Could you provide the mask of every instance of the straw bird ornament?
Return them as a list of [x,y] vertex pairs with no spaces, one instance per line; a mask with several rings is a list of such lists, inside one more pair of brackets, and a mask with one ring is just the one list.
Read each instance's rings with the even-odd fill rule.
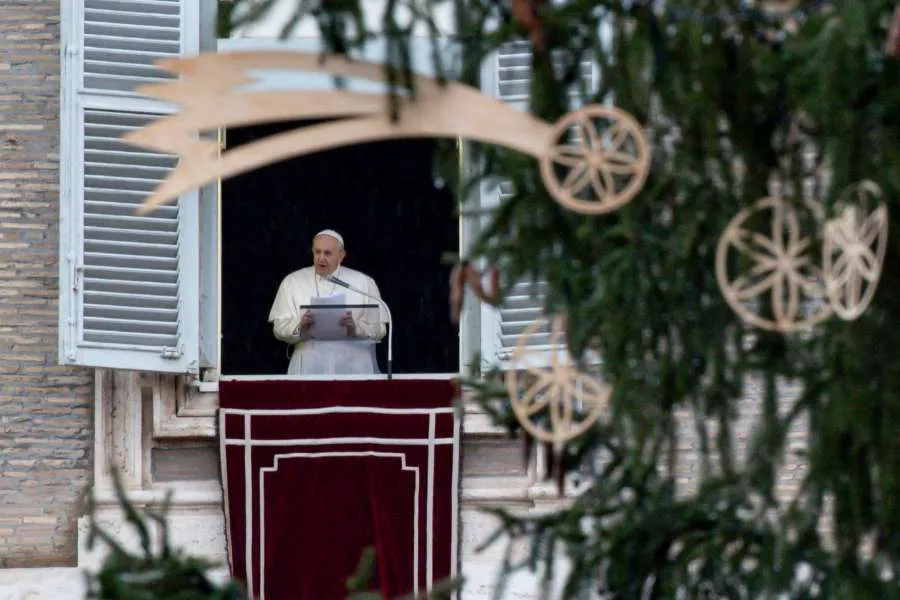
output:
[[[124,140],[141,148],[180,156],[179,164],[138,209],[144,214],[192,189],[288,158],[354,144],[401,138],[457,138],[503,146],[537,158],[544,184],[555,201],[572,210],[587,214],[602,214],[617,209],[633,199],[646,181],[651,152],[641,127],[632,116],[614,107],[590,105],[571,112],[551,125],[462,84],[451,82],[441,85],[433,78],[416,75],[414,98],[402,97],[399,120],[391,120],[383,93],[341,89],[319,90],[253,90],[247,86],[258,81],[254,71],[293,70],[381,82],[384,65],[293,51],[210,53],[161,61],[158,66],[180,77],[175,81],[138,87],[138,93],[180,106],[180,111],[125,135]],[[269,122],[307,119],[332,119],[322,123],[286,131],[221,153],[217,142],[199,137],[199,133]]]

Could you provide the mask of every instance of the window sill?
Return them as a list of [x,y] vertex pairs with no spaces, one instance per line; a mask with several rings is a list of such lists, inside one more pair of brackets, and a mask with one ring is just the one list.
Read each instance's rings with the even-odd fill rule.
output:
[[[244,375],[220,376],[217,380],[209,381],[191,380],[190,385],[199,393],[219,393],[219,381],[269,381],[273,380],[286,381],[370,381],[387,380],[387,374],[371,375],[285,375],[274,374],[270,375]],[[396,374],[391,377],[396,380],[452,380],[460,377],[460,373],[423,373],[421,374]]]
[[[550,367],[552,357],[559,363],[564,364],[573,363],[572,359],[567,350],[555,350],[547,348],[533,348],[527,349],[524,357],[516,357],[512,351],[503,352],[494,362],[488,362],[484,367],[484,371],[494,367],[498,368],[503,372],[511,370],[525,370],[529,368],[544,369]],[[602,358],[599,354],[589,351],[585,358],[585,363],[592,367],[602,366],[603,362]]]
[[191,382],[191,386],[199,392],[202,393],[218,393],[219,389],[219,381],[203,381],[195,380]]

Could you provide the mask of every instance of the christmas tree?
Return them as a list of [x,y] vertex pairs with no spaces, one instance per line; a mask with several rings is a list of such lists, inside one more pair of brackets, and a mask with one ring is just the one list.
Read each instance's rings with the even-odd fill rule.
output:
[[[445,173],[463,200],[480,186],[504,183],[504,198],[457,273],[456,309],[462,284],[481,282],[472,264],[490,265],[499,289],[480,292],[485,301],[500,302],[517,281],[545,281],[544,309],[572,357],[547,378],[528,372],[474,374],[468,384],[475,401],[524,439],[550,444],[561,485],[582,477],[567,508],[538,518],[499,513],[508,536],[527,540],[532,553],[520,564],[504,562],[503,572],[553,565],[557,555],[569,560],[564,597],[649,598],[900,597],[896,571],[900,566],[900,513],[892,505],[900,489],[900,334],[891,333],[900,305],[889,293],[900,274],[889,216],[900,185],[900,130],[895,109],[900,101],[894,8],[887,0],[764,2],[729,0],[631,1],[619,0],[431,0],[385,3],[369,9],[361,0],[298,2],[284,25],[284,36],[309,19],[318,24],[326,54],[351,54],[377,34],[389,44],[385,69],[396,119],[404,120],[400,92],[413,86],[410,41],[414,31],[428,31],[434,43],[434,70],[443,79],[478,87],[479,64],[492,53],[518,43],[531,53],[528,112],[561,131],[555,153],[544,161],[501,146],[470,142],[466,176]],[[220,15],[223,31],[266,16],[274,0],[224,2]],[[792,494],[779,493],[779,472],[798,450],[806,463]],[[679,484],[685,439],[697,444],[698,483],[687,488]],[[434,16],[444,8],[454,13],[456,32],[449,41],[438,32]],[[586,62],[598,75],[591,84],[583,77]]]

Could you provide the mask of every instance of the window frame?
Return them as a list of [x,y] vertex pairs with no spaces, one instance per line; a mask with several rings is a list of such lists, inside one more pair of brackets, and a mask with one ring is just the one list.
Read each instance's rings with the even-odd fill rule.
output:
[[[289,50],[309,52],[318,52],[321,48],[321,39],[315,36],[299,36],[287,39],[239,37],[217,39],[216,51],[223,52],[277,50]],[[458,349],[459,357],[459,373],[466,372],[471,357],[481,344],[473,345],[472,340],[478,341],[480,329],[468,314],[476,303],[469,300],[461,318]],[[413,51],[418,74],[432,75],[430,54],[432,49],[429,38],[423,35],[415,37],[417,44]],[[220,350],[216,352],[217,364],[206,379],[195,384],[196,388],[204,393],[216,390],[218,381],[222,379],[233,379],[252,378],[253,376],[220,372]],[[460,256],[464,255],[466,249],[477,237],[479,229],[472,217],[460,217],[459,222],[459,235],[458,240]],[[371,42],[359,56],[360,60],[381,62],[386,55],[386,46],[383,40],[378,39]],[[217,245],[214,250],[218,265],[221,254],[221,237],[218,216],[218,208],[221,204],[221,188],[219,184],[215,198],[217,231]],[[286,81],[277,74],[265,75],[262,83],[254,84],[254,89],[261,90],[271,86],[278,86]],[[216,339],[221,341],[221,305],[216,306]],[[371,89],[372,84],[355,82],[349,79],[347,86],[350,90],[359,85],[362,89]],[[325,81],[328,76],[310,75],[305,77],[312,82],[311,88],[319,87],[315,80]],[[461,160],[464,169],[466,153],[465,140],[459,140]],[[221,273],[217,272],[216,284],[217,294],[221,294]],[[205,337],[202,330],[199,337]]]
[[[60,251],[59,362],[63,364],[191,375],[208,391],[221,376],[221,228],[220,220],[221,186],[219,182],[188,193],[179,202],[179,253],[185,258],[179,262],[180,298],[179,321],[182,356],[177,362],[140,350],[91,346],[80,342],[83,323],[82,294],[70,292],[78,289],[84,250],[84,110],[134,112],[143,115],[169,115],[178,109],[170,104],[122,92],[91,93],[81,89],[84,54],[84,0],[62,0],[61,84]],[[181,1],[182,45],[187,51],[229,51],[273,48],[316,51],[320,48],[319,38],[311,36],[282,40],[270,38],[216,38],[213,0]],[[501,311],[478,301],[469,293],[461,320],[459,340],[460,372],[467,372],[476,353],[481,356],[481,367],[496,365],[508,367],[507,357],[500,355]],[[459,254],[464,257],[490,217],[484,213],[500,204],[500,187],[483,184],[472,204],[478,207],[474,214],[459,218]],[[487,95],[498,97],[498,54],[488,56],[481,67],[481,91]],[[378,61],[386,54],[383,40],[375,40],[362,55],[368,60]],[[421,36],[421,70],[427,73],[430,69],[428,37]],[[469,168],[465,139],[460,141],[462,169]]]

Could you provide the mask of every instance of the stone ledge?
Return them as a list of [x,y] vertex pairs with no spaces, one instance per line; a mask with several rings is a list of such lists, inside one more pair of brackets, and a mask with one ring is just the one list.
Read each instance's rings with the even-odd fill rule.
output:
[[85,586],[84,575],[79,568],[71,567],[67,568],[21,568],[0,570],[0,600],[71,600],[84,597],[86,591]]
[[[63,568],[70,567],[75,564],[76,559],[74,554],[53,554],[35,553],[25,550],[0,557],[0,569],[6,569],[13,570],[23,568]],[[0,600],[4,597],[0,594]]]

